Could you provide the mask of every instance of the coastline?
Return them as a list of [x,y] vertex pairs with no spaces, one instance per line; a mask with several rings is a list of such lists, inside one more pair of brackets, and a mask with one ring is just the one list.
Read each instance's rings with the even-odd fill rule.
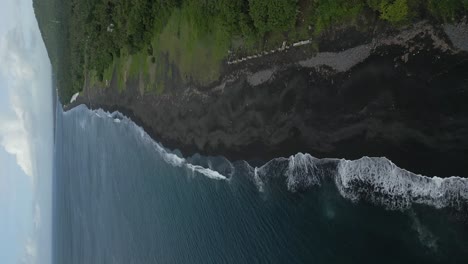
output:
[[468,170],[464,164],[468,157],[468,141],[465,137],[468,130],[468,108],[465,103],[468,99],[467,80],[459,77],[468,71],[468,54],[453,45],[443,29],[423,23],[401,32],[392,32],[389,36],[377,37],[373,34],[354,35],[356,40],[344,45],[337,36],[321,45],[319,54],[311,57],[309,47],[302,47],[228,67],[221,81],[207,87],[181,87],[160,95],[142,93],[139,87],[139,80],[131,80],[124,91],[118,92],[115,75],[109,88],[97,88],[87,87],[74,103],[63,108],[67,110],[84,103],[90,109],[101,108],[106,111],[118,111],[130,118],[154,139],[171,149],[179,149],[185,157],[197,153],[214,156],[221,155],[230,160],[247,160],[254,163],[261,163],[277,157],[294,155],[299,152],[308,153],[319,158],[337,158],[356,159],[365,156],[385,156],[404,169],[429,176],[468,176]]

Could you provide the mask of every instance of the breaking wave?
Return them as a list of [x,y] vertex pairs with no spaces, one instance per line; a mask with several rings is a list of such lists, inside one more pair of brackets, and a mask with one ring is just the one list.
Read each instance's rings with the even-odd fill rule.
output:
[[398,167],[388,159],[384,158],[374,158],[364,157],[355,161],[341,160],[338,165],[335,180],[337,186],[342,196],[354,201],[364,199],[368,199],[376,204],[383,205],[391,209],[403,209],[408,208],[413,204],[420,204],[433,206],[437,208],[449,207],[454,208],[461,209],[467,205],[468,201],[468,179],[464,178],[456,177],[443,178],[418,175]]
[[[162,145],[151,139],[151,138],[143,129],[143,128],[137,125],[129,118],[125,116],[119,112],[114,112],[110,113],[101,109],[94,110],[90,110],[84,105],[80,105],[67,112],[80,111],[89,111],[92,117],[96,117],[102,119],[107,119],[111,120],[114,124],[118,125],[122,124],[127,125],[133,128],[138,135],[147,143],[151,144],[165,162],[175,167],[182,167],[193,173],[196,172],[209,178],[217,180],[228,180],[228,178],[217,171],[194,164],[192,164],[185,159],[165,149]],[[85,121],[83,120],[79,120],[80,126],[84,129],[84,125],[80,125]]]
[[298,153],[287,158],[276,158],[259,167],[253,167],[245,161],[241,161],[232,163],[222,157],[206,157],[195,155],[187,159],[173,152],[166,149],[160,144],[154,141],[146,132],[127,117],[118,112],[109,113],[102,110],[90,110],[83,105],[69,111],[76,111],[84,108],[94,116],[100,118],[107,118],[116,125],[126,124],[134,129],[146,143],[151,144],[165,162],[173,166],[184,168],[192,175],[199,174],[211,179],[229,181],[231,178],[246,174],[257,187],[260,192],[264,191],[271,181],[283,180],[287,189],[292,192],[304,191],[327,182],[332,182],[343,197],[354,202],[364,201],[393,210],[403,210],[408,209],[415,205],[426,205],[438,208],[450,208],[462,211],[468,210],[468,179],[454,176],[446,178],[430,177],[416,174],[398,167],[385,157],[365,157],[355,160],[336,159],[332,158],[319,159],[308,154]]
[[393,210],[409,209],[413,204],[428,205],[437,208],[453,208],[459,210],[466,210],[468,206],[468,178],[452,177],[444,178],[419,175],[400,168],[385,157],[364,157],[357,160],[333,159],[318,159],[308,154],[299,153],[288,158],[277,158],[258,168],[253,169],[258,173],[254,176],[262,179],[258,189],[263,191],[265,182],[274,177],[284,177],[288,190],[294,192],[300,190],[308,189],[313,186],[319,186],[326,181],[333,181],[342,196],[354,202],[364,201]]

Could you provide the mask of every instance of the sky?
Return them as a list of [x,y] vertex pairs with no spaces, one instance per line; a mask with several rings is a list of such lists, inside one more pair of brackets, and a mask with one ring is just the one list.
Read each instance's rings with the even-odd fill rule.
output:
[[2,0],[0,11],[0,263],[10,264],[21,263],[51,263],[51,225],[53,154],[53,106],[51,72],[50,62],[39,30],[32,6],[32,0]]

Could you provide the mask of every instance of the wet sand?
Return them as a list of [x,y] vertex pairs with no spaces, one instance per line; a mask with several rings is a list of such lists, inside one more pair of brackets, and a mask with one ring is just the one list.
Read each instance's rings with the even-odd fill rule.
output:
[[321,44],[319,54],[312,54],[306,46],[227,67],[222,79],[209,87],[197,87],[193,85],[169,89],[162,95],[141,94],[137,80],[129,82],[125,90],[119,93],[114,79],[111,83],[111,87],[103,89],[87,88],[69,108],[82,103],[93,109],[100,108],[109,111],[120,111],[141,126],[156,140],[171,149],[178,149],[187,156],[197,153],[208,155],[222,155],[231,160],[247,160],[258,164],[276,157],[293,155],[298,152],[309,153],[314,156],[354,159],[364,156],[385,156],[401,167],[416,173],[432,176],[468,176],[468,78],[468,53],[463,47],[464,40],[455,39],[457,28],[449,27],[449,35],[440,27],[423,23],[401,32],[392,32],[382,36],[353,32],[354,39],[343,33],[350,41],[344,44],[339,34]]

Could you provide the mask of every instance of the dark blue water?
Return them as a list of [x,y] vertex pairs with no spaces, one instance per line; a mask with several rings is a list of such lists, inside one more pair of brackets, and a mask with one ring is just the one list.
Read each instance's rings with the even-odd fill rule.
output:
[[400,169],[384,158],[365,158],[355,161],[330,159],[318,160],[308,154],[276,159],[259,168],[252,167],[245,162],[230,162],[221,157],[211,158],[196,156],[186,159],[168,151],[148,137],[141,128],[117,113],[110,114],[102,111],[91,111],[83,106],[66,113],[57,112],[56,150],[57,175],[55,179],[54,208],[54,263],[254,263],[468,263],[468,223],[467,218],[468,180],[457,177],[445,179],[423,177]]

